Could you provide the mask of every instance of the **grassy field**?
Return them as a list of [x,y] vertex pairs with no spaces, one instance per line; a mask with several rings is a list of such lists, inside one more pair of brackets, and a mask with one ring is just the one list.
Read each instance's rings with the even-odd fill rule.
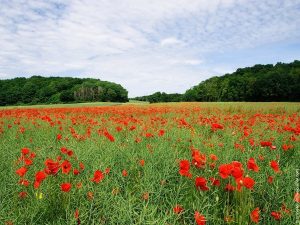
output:
[[132,102],[127,104],[100,103],[0,108],[0,180],[0,224],[129,224],[160,224],[164,225],[189,224],[203,225],[208,224],[262,224],[266,225],[281,224],[299,224],[300,219],[299,204],[299,165],[300,103],[186,103],[148,104]]

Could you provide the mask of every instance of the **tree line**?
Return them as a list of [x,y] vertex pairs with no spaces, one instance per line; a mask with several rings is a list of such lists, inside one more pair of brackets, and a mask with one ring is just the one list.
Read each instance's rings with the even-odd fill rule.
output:
[[291,63],[278,63],[275,65],[270,64],[264,65],[255,65],[251,67],[241,68],[230,74],[226,74],[219,77],[216,76],[206,80],[189,89],[183,94],[167,94],[163,92],[157,92],[151,95],[133,98],[136,100],[154,102],[167,102],[190,101],[203,101],[207,102],[212,101],[251,101],[255,102],[260,101],[260,102],[271,101],[300,101],[300,61],[296,60]]
[[58,77],[51,77],[33,76],[29,78],[20,77],[12,79],[0,80],[0,105],[12,105],[35,104],[49,104],[64,103],[87,102],[101,101],[106,102],[128,102],[128,91],[119,84],[111,82],[98,80],[100,79],[84,78]]

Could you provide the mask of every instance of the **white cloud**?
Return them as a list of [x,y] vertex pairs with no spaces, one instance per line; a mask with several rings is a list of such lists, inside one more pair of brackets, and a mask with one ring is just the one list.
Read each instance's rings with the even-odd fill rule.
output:
[[230,64],[224,65],[224,62],[217,62],[213,55],[226,53],[231,54],[239,50],[246,50],[282,41],[296,40],[300,38],[300,19],[299,0],[288,0],[284,1],[274,0],[255,1],[237,0],[170,0],[155,0],[151,1],[143,0],[69,0],[65,1],[55,0],[48,1],[32,0],[27,1],[15,0],[8,1],[0,0],[0,78],[4,78],[24,75],[29,76],[34,74],[49,75],[70,75],[86,77],[91,76],[120,83],[129,89],[130,96],[147,94],[157,91],[182,92],[188,88],[211,76],[237,66],[233,55]]

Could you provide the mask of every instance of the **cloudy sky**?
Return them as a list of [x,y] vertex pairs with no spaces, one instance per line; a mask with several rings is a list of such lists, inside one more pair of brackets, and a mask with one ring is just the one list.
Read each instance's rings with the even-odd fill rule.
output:
[[119,83],[129,90],[129,97],[150,94],[156,91],[163,91],[168,93],[177,92],[181,93],[209,77],[235,71],[239,67],[251,66],[255,64],[263,64],[281,62],[291,62],[296,59],[300,60],[300,0],[67,0],[63,1],[55,0],[0,0],[0,79],[22,76],[28,77],[32,75],[87,77],[92,77]]

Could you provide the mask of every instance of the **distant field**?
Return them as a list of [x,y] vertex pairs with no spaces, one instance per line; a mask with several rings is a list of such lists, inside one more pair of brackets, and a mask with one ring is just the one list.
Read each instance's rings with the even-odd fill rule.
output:
[[243,225],[247,224],[282,225],[296,224],[297,215],[300,199],[299,189],[300,103],[170,103],[150,104],[142,102],[116,103],[93,103],[46,105],[0,108],[0,224],[34,224],[38,225],[47,224],[123,224],[200,225]]

